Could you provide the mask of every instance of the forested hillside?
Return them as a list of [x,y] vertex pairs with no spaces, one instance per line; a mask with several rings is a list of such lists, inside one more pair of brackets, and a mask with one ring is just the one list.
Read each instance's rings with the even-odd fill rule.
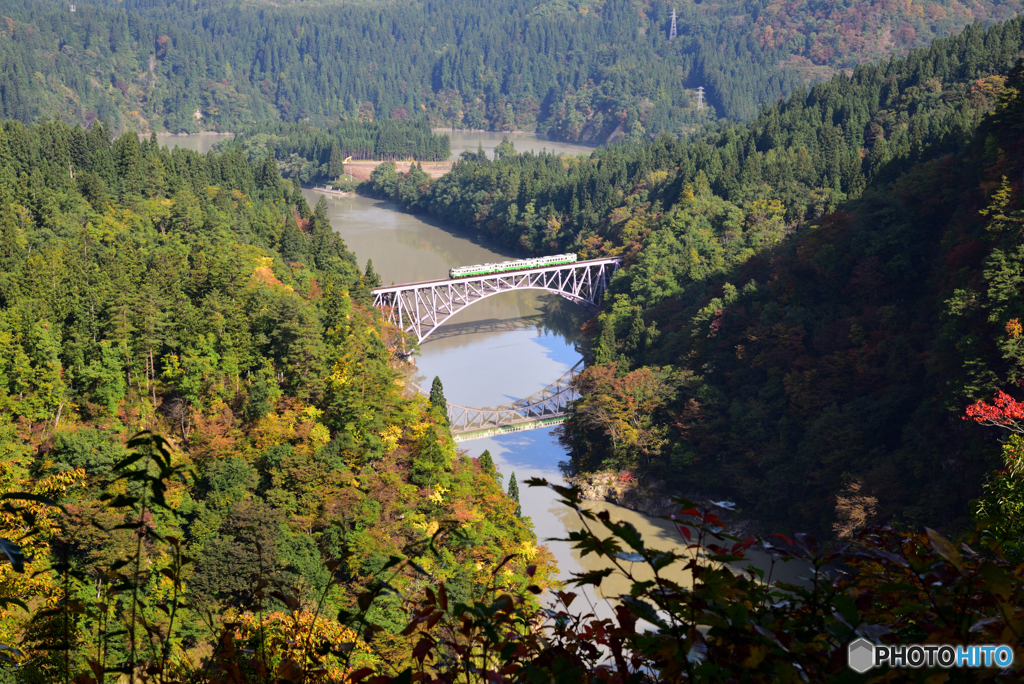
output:
[[496,161],[473,159],[457,163],[450,174],[433,182],[414,172],[406,179],[384,165],[375,173],[373,190],[538,254],[574,249],[584,257],[621,253],[629,266],[614,279],[606,309],[594,327],[594,363],[580,379],[585,395],[564,431],[573,471],[611,469],[655,473],[677,488],[736,498],[760,520],[829,532],[842,530],[855,500],[873,520],[953,524],[964,516],[998,450],[959,420],[966,405],[1016,381],[1017,264],[1011,235],[986,230],[983,215],[1001,217],[1019,196],[1019,127],[1007,113],[979,128],[997,102],[1016,97],[1006,78],[1023,49],[1020,19],[986,30],[976,27],[901,59],[859,68],[767,108],[750,124],[731,126],[685,143],[667,138],[641,145],[617,145],[582,159],[517,153],[507,144]]
[[[408,600],[444,580],[454,602],[479,596],[500,566],[497,587],[518,592],[529,582],[545,583],[550,563],[490,472],[456,453],[443,412],[405,394],[393,352],[398,339],[369,305],[373,271],[364,275],[328,222],[325,204],[310,210],[294,186],[281,180],[271,156],[252,164],[236,150],[202,156],[127,134],[112,140],[101,123],[87,131],[59,123],[30,126],[6,121],[0,128],[0,457],[0,547],[7,561],[0,568],[0,675],[4,681],[69,682],[76,672],[127,673],[143,659],[182,674],[211,652],[226,624],[239,615],[249,621],[238,637],[268,630],[298,638],[352,643],[356,636],[339,622],[346,610],[363,617],[356,660],[389,669],[412,658],[398,591]],[[389,588],[368,613],[357,605],[357,594],[383,581]],[[126,444],[141,429],[167,439],[147,438]]]
[[[0,114],[26,122],[56,117],[72,122],[110,121],[117,129],[186,131],[209,130],[236,131],[254,123],[427,118],[433,126],[539,131],[559,140],[587,142],[682,133],[719,117],[739,119],[754,117],[761,102],[773,102],[797,86],[891,53],[901,53],[971,24],[1009,18],[1022,8],[1019,0],[822,3],[802,1],[716,0],[678,5],[678,38],[668,41],[671,3],[658,0],[548,1],[503,0],[486,5],[466,0],[421,3],[307,2],[287,4],[212,0],[100,0],[76,4],[76,12],[57,0],[1,0],[0,13]],[[697,111],[695,89],[704,86],[710,106]]]

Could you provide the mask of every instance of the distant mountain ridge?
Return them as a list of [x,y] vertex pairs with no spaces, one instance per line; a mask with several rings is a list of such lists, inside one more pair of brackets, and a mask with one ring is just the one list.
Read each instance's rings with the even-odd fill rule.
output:
[[[584,2],[507,0],[484,7],[467,0],[413,4],[132,0],[77,3],[73,14],[67,3],[50,0],[4,0],[0,2],[0,114],[27,122],[56,117],[71,122],[111,121],[116,128],[160,131],[235,130],[255,123],[427,117],[432,125],[501,130],[537,130],[562,141],[602,142],[613,136],[637,139],[666,132],[678,135],[722,116],[740,120],[754,116],[761,103],[777,100],[799,85],[870,60],[918,46],[977,21],[989,22],[1015,16],[1024,2],[846,2],[719,0],[677,6],[679,38],[668,41],[671,2]],[[708,106],[697,109],[696,87],[705,86]]]

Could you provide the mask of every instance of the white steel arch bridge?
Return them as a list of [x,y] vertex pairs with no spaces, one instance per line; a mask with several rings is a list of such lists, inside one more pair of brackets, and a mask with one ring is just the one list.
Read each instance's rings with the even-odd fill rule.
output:
[[[410,334],[420,343],[459,312],[479,301],[506,291],[532,289],[554,293],[597,314],[612,276],[623,264],[620,256],[561,265],[466,278],[438,280],[374,288],[374,303],[388,321]],[[555,382],[529,397],[494,407],[469,407],[448,403],[448,417],[453,436],[459,441],[554,425],[564,421],[571,402],[579,397],[572,382],[584,366],[582,359]]]
[[476,302],[507,291],[533,289],[553,293],[597,313],[612,276],[622,264],[621,256],[567,264],[473,277],[430,281],[374,288],[374,306],[382,311],[386,320],[416,337],[417,343],[421,343],[453,316]]

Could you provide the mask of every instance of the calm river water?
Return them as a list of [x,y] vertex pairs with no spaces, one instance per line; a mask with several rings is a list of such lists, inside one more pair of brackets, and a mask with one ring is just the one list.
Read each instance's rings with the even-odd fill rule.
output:
[[[460,313],[422,344],[417,383],[427,388],[435,375],[441,378],[448,401],[466,406],[493,406],[530,395],[557,379],[581,358],[575,344],[586,315],[574,305],[552,295],[521,291],[491,297]],[[515,255],[468,233],[399,211],[398,205],[357,196],[325,196],[332,225],[358,257],[361,268],[369,258],[385,284],[445,278],[450,267],[511,258]],[[562,483],[558,463],[567,457],[550,429],[539,429],[466,442],[460,445],[473,458],[488,449],[507,483],[513,471],[519,483],[534,476]],[[523,514],[531,518],[539,539],[561,538],[580,526],[571,511],[560,504],[551,490],[520,486]],[[613,518],[631,522],[654,548],[678,548],[681,540],[671,524],[606,503],[594,506],[612,511]],[[565,579],[572,573],[604,567],[593,555],[582,558],[564,542],[547,542]],[[166,136],[161,141],[204,151],[222,138],[215,136]],[[610,597],[629,590],[625,583],[606,582],[603,589]],[[459,138],[459,145],[475,149],[484,134],[470,134]],[[528,138],[515,141],[520,151],[552,144]],[[610,615],[610,602],[588,594],[599,614]],[[317,203],[322,193],[310,189],[303,192],[311,207]]]

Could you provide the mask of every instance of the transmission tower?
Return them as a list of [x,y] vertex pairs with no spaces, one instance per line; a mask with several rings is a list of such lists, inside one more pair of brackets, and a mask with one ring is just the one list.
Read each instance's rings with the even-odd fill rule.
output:
[[676,13],[675,8],[673,8],[671,18],[671,22],[669,40],[674,40],[677,36]]
[[698,111],[702,110],[704,106],[703,102],[704,94],[704,90],[703,86],[699,86],[697,90],[698,101],[697,106]]

